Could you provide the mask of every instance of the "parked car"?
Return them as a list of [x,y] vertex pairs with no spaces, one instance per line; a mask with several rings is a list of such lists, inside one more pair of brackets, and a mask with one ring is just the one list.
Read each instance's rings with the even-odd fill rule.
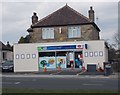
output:
[[4,61],[6,62],[2,63],[2,72],[6,72],[4,71],[8,72],[6,71],[11,72],[9,71],[13,72],[14,70],[14,66],[13,61]]

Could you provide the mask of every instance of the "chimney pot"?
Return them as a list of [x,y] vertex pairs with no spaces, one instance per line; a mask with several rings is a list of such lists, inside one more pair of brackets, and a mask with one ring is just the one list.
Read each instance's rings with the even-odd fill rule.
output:
[[94,11],[92,6],[90,6],[90,10],[88,11],[89,17],[89,18],[93,23],[94,21]]
[[38,22],[38,17],[36,12],[33,12],[32,20],[32,24],[36,24],[34,23]]

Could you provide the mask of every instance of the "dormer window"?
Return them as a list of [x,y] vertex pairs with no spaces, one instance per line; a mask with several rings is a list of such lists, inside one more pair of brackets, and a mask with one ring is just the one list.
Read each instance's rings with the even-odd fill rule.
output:
[[54,28],[42,28],[42,39],[54,39]]
[[81,34],[80,27],[78,26],[74,26],[72,27],[68,27],[68,38],[77,38],[81,36]]

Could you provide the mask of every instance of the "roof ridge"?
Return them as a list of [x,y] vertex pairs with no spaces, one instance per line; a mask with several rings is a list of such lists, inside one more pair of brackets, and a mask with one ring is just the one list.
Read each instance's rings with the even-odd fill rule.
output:
[[91,20],[77,11],[72,8],[66,4],[66,5],[55,11],[51,13],[47,16],[44,17],[40,20],[31,26],[34,26],[41,22],[42,21],[43,21],[48,18],[52,15],[59,11],[60,10],[64,9],[65,7],[69,9],[78,15],[81,16],[88,21],[91,22]]
[[67,7],[77,14],[81,16],[87,20],[91,22],[91,20],[90,19],[83,15],[79,12],[75,10],[67,5]]

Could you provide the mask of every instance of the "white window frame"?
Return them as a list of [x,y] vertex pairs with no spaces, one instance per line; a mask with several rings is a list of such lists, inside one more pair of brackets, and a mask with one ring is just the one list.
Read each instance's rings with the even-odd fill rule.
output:
[[16,54],[16,59],[19,59],[19,54]]
[[32,54],[32,58],[35,59],[36,58],[36,54]]
[[94,54],[95,57],[98,57],[98,51],[95,51]]
[[25,54],[21,54],[21,59],[25,59]]
[[99,56],[102,57],[103,55],[103,51],[99,51]]
[[84,52],[84,56],[87,57],[88,57],[88,52]]
[[30,54],[26,54],[26,58],[29,59],[30,59]]
[[80,26],[69,26],[68,29],[68,38],[77,38],[81,37],[81,30]]
[[92,57],[93,57],[93,52],[89,52],[89,56]]
[[54,39],[54,28],[42,28],[42,39]]

